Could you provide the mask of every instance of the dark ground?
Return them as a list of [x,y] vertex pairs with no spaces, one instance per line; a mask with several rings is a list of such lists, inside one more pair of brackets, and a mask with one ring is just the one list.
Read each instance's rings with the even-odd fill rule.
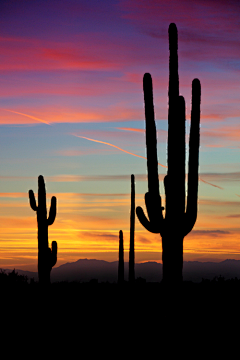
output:
[[[112,357],[118,354],[127,357],[155,357],[155,353],[160,357],[163,348],[175,357],[189,352],[189,346],[195,345],[194,353],[199,353],[208,346],[212,347],[217,351],[226,343],[229,336],[233,342],[235,337],[239,338],[238,322],[240,303],[240,280],[234,279],[226,281],[222,278],[196,283],[183,282],[180,288],[167,288],[161,283],[149,283],[139,280],[132,286],[127,282],[121,286],[109,283],[99,283],[95,280],[85,283],[52,283],[48,289],[42,289],[37,282],[30,282],[24,277],[14,273],[7,275],[0,272],[1,318],[2,339],[6,336],[10,343],[20,342],[20,346],[36,346],[35,352],[42,351],[49,352],[54,355],[62,355],[63,348],[67,348],[68,355],[74,349],[78,348],[79,356],[83,352],[87,354],[80,358],[91,358],[103,353]],[[16,350],[14,345],[9,349]],[[217,348],[213,346],[217,340]]]

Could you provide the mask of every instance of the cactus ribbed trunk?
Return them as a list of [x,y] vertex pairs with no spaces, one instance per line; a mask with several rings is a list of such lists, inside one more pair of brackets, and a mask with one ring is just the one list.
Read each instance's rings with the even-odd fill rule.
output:
[[183,261],[183,237],[178,237],[175,231],[173,234],[170,234],[162,238],[162,255],[163,269],[162,267],[163,275],[163,279],[165,283],[181,283],[183,279],[182,275]]
[[189,143],[188,183],[187,204],[185,211],[185,101],[183,97],[179,95],[178,58],[178,37],[176,25],[172,23],[169,27],[169,48],[170,52],[169,63],[169,85],[168,94],[169,98],[168,119],[168,140],[167,157],[168,169],[167,174],[164,179],[165,195],[165,218],[162,212],[163,209],[161,197],[159,191],[158,174],[157,142],[153,103],[152,80],[150,74],[145,74],[143,81],[145,107],[146,129],[147,164],[148,172],[148,187],[149,191],[145,194],[145,201],[149,219],[145,215],[141,207],[137,207],[136,211],[140,222],[148,231],[161,234],[162,242],[163,279],[165,283],[171,284],[181,283],[182,279],[183,255],[183,242],[184,238],[192,229],[196,221],[197,217],[198,181],[200,125],[200,110],[201,88],[199,79],[194,79],[192,83],[192,100],[191,123]]
[[130,219],[130,241],[129,260],[129,282],[132,283],[135,281],[135,253],[134,244],[135,224],[135,179],[134,175],[131,175],[131,200]]
[[[165,216],[166,226],[168,230],[166,235],[162,239],[163,279],[168,282],[182,281],[183,251],[183,234],[181,234],[181,229],[184,222],[185,204],[185,103],[183,97],[179,97],[178,55],[178,46],[177,31],[169,29],[169,49],[170,53],[169,62],[169,85],[168,94],[169,98],[168,115],[168,141],[167,156],[168,168],[166,181],[167,183],[165,188],[166,194],[166,214]],[[172,190],[167,191],[168,188]]]
[[119,256],[118,273],[118,284],[123,284],[124,282],[124,254],[123,237],[123,233],[121,229],[119,232]]

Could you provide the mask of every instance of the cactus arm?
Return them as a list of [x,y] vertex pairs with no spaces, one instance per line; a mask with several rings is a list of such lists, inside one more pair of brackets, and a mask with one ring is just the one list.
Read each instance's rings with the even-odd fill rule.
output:
[[186,151],[185,142],[185,129],[186,115],[186,111],[185,100],[183,96],[178,96],[178,103],[179,121],[176,122],[176,134],[179,135],[175,137],[176,141],[176,146],[178,155],[176,164],[175,168],[177,172],[178,180],[178,203],[177,205],[180,213],[184,217],[185,211],[185,197],[186,199],[185,184],[186,177],[185,170],[185,160],[186,154],[185,156]]
[[48,226],[52,225],[55,219],[56,215],[56,198],[54,195],[51,199],[51,204],[49,214],[49,218],[48,216],[47,222]]
[[162,233],[161,226],[163,222],[161,199],[159,191],[158,163],[157,152],[157,141],[156,128],[154,116],[153,94],[152,85],[152,79],[150,74],[146,73],[143,78],[143,86],[145,107],[146,131],[146,144],[147,158],[148,180],[148,187],[149,191],[145,195],[145,202],[148,214],[149,220],[147,218],[144,213],[143,209],[141,207],[137,207],[136,212],[139,220],[142,225],[149,231],[153,233]]
[[145,194],[145,202],[149,219],[150,219],[150,221],[162,236],[162,235],[164,231],[164,221],[162,213],[163,208],[165,207],[162,207],[161,197],[160,195],[156,196],[154,196],[149,192]]
[[143,209],[139,206],[136,209],[136,213],[139,220],[142,225],[143,226],[150,232],[155,233],[159,233],[159,231],[158,227],[155,227],[147,218],[144,213]]
[[154,116],[153,94],[152,85],[152,79],[150,74],[146,73],[143,78],[143,86],[145,107],[146,131],[146,143],[147,159],[148,181],[148,186],[149,192],[155,195],[155,196],[159,195],[159,186],[158,169],[157,146],[157,141],[156,128]]
[[135,238],[135,177],[132,173],[131,178],[131,198],[130,217],[130,238],[129,257],[129,282],[131,282],[131,283],[135,281],[135,246],[134,242]]
[[162,210],[165,208],[161,206],[161,199],[160,194],[157,198],[153,196],[150,192],[149,192],[145,194],[145,202],[149,219],[149,221],[147,218],[144,213],[143,209],[141,207],[137,207],[136,212],[139,220],[142,225],[149,231],[153,233],[160,233],[162,237],[163,236],[164,230],[164,221],[162,213]]
[[35,198],[34,194],[32,190],[29,190],[29,199],[31,208],[35,211],[37,211],[37,207]]
[[189,144],[189,153],[188,176],[188,185],[187,206],[185,216],[184,232],[185,236],[191,231],[196,221],[197,217],[198,188],[198,179],[199,157],[199,152],[200,130],[200,113],[201,91],[201,87],[199,79],[194,79],[192,83],[192,101],[191,122]]
[[57,242],[55,241],[52,242],[51,257],[51,268],[56,264],[57,260]]

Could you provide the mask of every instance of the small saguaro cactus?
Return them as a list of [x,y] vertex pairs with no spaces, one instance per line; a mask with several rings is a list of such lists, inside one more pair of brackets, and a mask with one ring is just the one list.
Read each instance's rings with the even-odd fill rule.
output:
[[30,205],[33,210],[37,212],[38,234],[38,271],[39,283],[43,285],[50,285],[50,274],[52,267],[56,264],[57,260],[57,242],[55,241],[52,242],[52,248],[49,248],[48,243],[48,226],[52,225],[55,219],[56,215],[56,198],[54,195],[51,199],[51,204],[48,218],[47,219],[46,197],[46,193],[44,179],[41,174],[38,178],[38,205],[37,207],[34,194],[32,190],[29,190],[29,195]]
[[124,282],[124,255],[123,238],[123,233],[121,229],[119,232],[119,256],[118,273],[118,284],[123,284]]
[[135,179],[134,175],[131,175],[131,201],[130,220],[130,241],[129,260],[129,282],[134,282],[135,278],[135,271],[134,267],[135,263],[135,254],[134,243],[135,223]]
[[162,241],[163,281],[166,283],[181,283],[182,279],[183,255],[183,238],[192,230],[197,218],[198,186],[199,146],[200,130],[200,107],[201,91],[200,82],[197,78],[192,81],[192,100],[191,121],[189,145],[188,182],[186,212],[185,209],[185,101],[183,97],[179,95],[178,54],[178,37],[176,24],[172,23],[169,27],[169,48],[170,52],[169,65],[169,87],[168,94],[169,98],[168,119],[168,144],[167,155],[168,167],[167,174],[164,179],[165,195],[165,218],[162,214],[163,209],[159,189],[157,146],[156,128],[154,117],[154,113],[152,83],[151,74],[144,74],[143,84],[145,107],[146,131],[147,164],[148,174],[148,191],[145,195],[145,201],[149,219],[145,216],[141,207],[137,207],[136,212],[139,220],[144,227],[149,231],[153,233],[160,233]]

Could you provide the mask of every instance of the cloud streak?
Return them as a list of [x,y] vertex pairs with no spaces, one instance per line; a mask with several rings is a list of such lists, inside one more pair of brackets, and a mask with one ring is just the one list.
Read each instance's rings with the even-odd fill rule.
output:
[[116,129],[128,131],[132,131],[145,133],[145,130],[143,129],[130,128],[126,128],[120,127],[121,128],[116,128]]
[[223,235],[227,235],[231,234],[231,232],[224,230],[192,230],[192,236],[195,235],[201,236],[216,237]]
[[[74,134],[71,135],[81,138],[86,139],[87,139],[87,140],[99,143],[105,144],[109,146],[111,146],[118,149],[119,150],[134,156],[139,157],[144,159],[148,159],[147,158],[127,151],[115,145],[105,142],[97,140],[92,139],[85,137]],[[168,167],[159,163],[157,164],[161,166],[162,167],[166,168]]]
[[199,177],[199,180],[214,187],[218,188],[222,190],[225,189],[219,186],[208,182]]
[[[70,134],[72,135],[81,138],[87,139],[87,140],[99,143],[101,143],[117,148],[119,150],[134,156],[139,157],[144,159],[148,159],[146,157],[140,156],[133,153],[127,151],[115,145],[105,142],[97,140],[92,139],[85,137],[74,134]],[[223,188],[219,186],[212,184],[204,180],[199,177],[199,180],[214,187],[218,188],[222,190]],[[159,163],[157,164],[165,168],[167,168],[168,167]]]
[[50,125],[50,123],[44,120],[34,117],[30,115],[14,111],[6,109],[1,109],[5,111],[6,111],[20,115],[33,119],[46,124],[49,125]]

